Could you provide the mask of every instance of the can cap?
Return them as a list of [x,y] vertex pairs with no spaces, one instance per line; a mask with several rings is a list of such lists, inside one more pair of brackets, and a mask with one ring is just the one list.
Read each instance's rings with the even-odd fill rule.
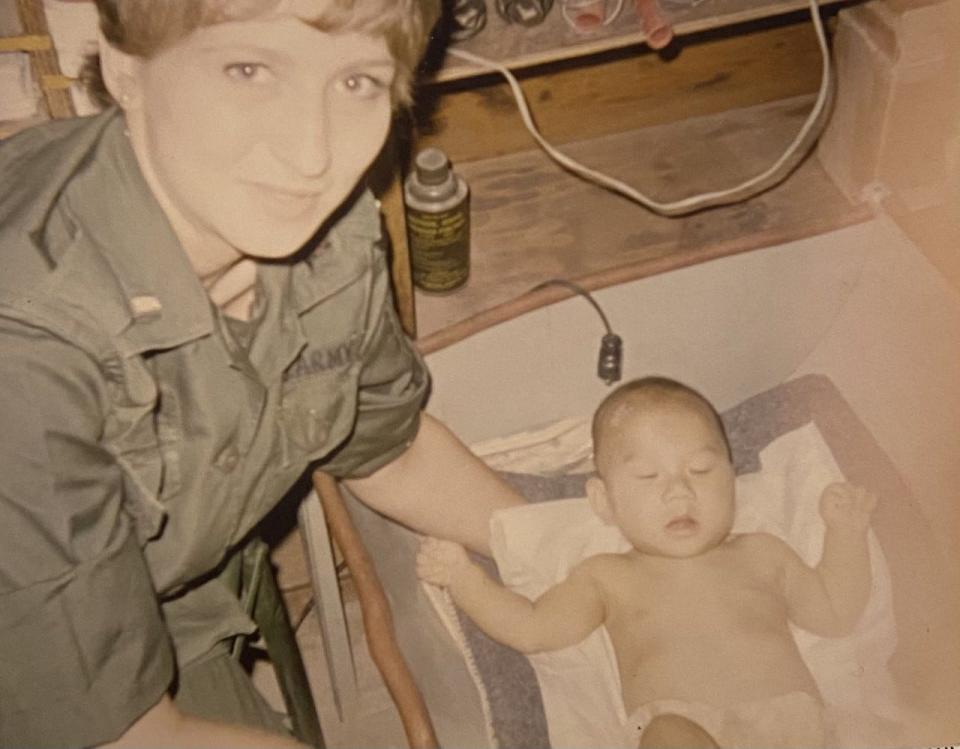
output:
[[450,169],[449,162],[445,153],[436,147],[429,147],[419,152],[415,159],[415,167],[418,179],[425,185],[440,185],[447,181],[450,175]]

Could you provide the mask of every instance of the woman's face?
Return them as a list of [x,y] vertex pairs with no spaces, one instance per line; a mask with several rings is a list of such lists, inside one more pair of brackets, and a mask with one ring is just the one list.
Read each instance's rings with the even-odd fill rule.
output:
[[199,28],[178,43],[149,59],[132,58],[124,106],[131,137],[145,176],[184,244],[222,257],[225,251],[260,258],[283,258],[298,250],[351,192],[384,143],[391,120],[391,85],[396,67],[383,38],[350,32],[329,34],[310,27],[294,12],[319,3],[281,3],[272,14]]

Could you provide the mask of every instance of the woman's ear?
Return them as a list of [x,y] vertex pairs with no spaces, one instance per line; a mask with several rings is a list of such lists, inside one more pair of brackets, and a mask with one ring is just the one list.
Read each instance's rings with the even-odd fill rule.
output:
[[105,85],[110,94],[120,107],[125,110],[134,104],[137,91],[136,80],[136,75],[138,60],[133,56],[121,51],[114,46],[98,30],[98,45],[101,73]]
[[598,477],[590,477],[586,483],[586,490],[589,503],[591,508],[596,515],[607,524],[614,524],[613,512],[609,497],[604,482]]

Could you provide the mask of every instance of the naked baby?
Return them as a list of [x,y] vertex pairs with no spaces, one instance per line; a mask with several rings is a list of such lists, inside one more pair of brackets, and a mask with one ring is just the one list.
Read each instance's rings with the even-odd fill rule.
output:
[[627,742],[636,746],[815,747],[826,741],[822,702],[813,678],[801,657],[787,623],[825,637],[850,633],[865,608],[872,583],[866,533],[876,501],[870,493],[847,484],[830,484],[819,499],[826,530],[821,560],[810,569],[784,541],[764,533],[732,534],[736,489],[729,445],[716,409],[696,391],[673,380],[654,377],[627,382],[601,402],[592,422],[596,476],[586,486],[591,507],[602,519],[617,526],[633,548],[626,553],[593,555],[572,569],[568,577],[533,602],[492,581],[457,544],[425,539],[418,556],[418,574],[426,581],[447,587],[457,604],[493,638],[527,654],[576,645],[600,625],[605,626],[616,655],[626,715]]

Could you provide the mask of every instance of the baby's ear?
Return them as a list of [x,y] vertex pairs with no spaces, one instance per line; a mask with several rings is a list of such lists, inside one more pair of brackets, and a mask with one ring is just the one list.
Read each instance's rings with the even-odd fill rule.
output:
[[596,515],[607,524],[614,524],[614,519],[610,502],[604,482],[598,477],[590,477],[586,483],[586,488],[587,496],[591,508]]

